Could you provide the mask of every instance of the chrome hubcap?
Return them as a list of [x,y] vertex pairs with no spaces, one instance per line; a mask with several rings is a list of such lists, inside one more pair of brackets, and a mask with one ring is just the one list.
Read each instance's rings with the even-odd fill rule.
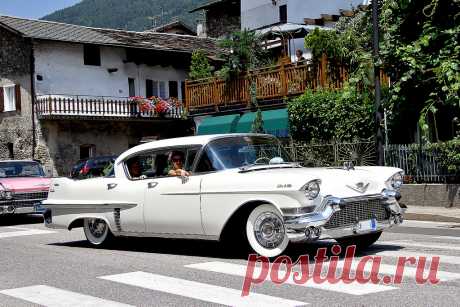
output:
[[89,229],[92,235],[97,238],[101,238],[104,234],[106,230],[107,225],[106,225],[105,221],[104,221],[100,219],[90,219],[88,225]]
[[266,248],[271,249],[277,248],[283,241],[285,232],[283,223],[277,215],[270,212],[265,212],[258,216],[255,222],[254,228],[254,232],[256,239],[260,245]]

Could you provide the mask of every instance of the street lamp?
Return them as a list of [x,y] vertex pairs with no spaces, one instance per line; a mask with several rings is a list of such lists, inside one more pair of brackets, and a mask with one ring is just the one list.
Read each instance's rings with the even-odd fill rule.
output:
[[379,57],[379,36],[378,13],[378,0],[372,0],[372,11],[373,33],[373,45],[374,67],[375,101],[374,106],[375,110],[376,142],[377,162],[378,165],[384,165],[384,159],[383,136],[381,124],[382,122],[381,101],[380,74],[380,68],[376,63]]

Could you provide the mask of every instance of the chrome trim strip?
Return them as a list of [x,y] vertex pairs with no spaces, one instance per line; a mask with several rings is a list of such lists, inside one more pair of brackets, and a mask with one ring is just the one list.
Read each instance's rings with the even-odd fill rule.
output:
[[116,236],[131,237],[151,237],[162,238],[183,239],[192,239],[203,240],[218,241],[219,237],[214,235],[210,235],[188,234],[182,234],[160,233],[150,233],[130,232],[126,232],[120,231],[122,232],[115,232],[114,230],[113,234]]
[[137,206],[137,204],[133,203],[103,203],[99,204],[43,204],[42,207],[46,209],[118,209],[128,209],[133,208]]

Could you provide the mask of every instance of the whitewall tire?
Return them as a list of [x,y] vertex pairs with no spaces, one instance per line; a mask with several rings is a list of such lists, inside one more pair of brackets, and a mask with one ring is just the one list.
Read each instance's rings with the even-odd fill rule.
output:
[[84,227],[83,225],[85,235],[90,244],[94,246],[102,246],[108,243],[112,240],[113,236],[111,232],[107,223],[103,219],[91,218],[85,218],[84,221]]
[[257,207],[249,214],[246,225],[246,234],[250,247],[257,253],[263,256],[270,257],[275,257],[283,253],[289,242],[284,225],[283,218],[279,212],[273,205],[264,204]]

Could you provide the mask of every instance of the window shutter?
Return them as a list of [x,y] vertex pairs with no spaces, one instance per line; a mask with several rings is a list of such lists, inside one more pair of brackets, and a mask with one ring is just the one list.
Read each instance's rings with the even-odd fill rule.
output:
[[15,103],[16,111],[21,111],[21,86],[18,84],[16,84],[15,87]]
[[4,91],[3,87],[0,87],[0,112],[3,112],[4,110]]

